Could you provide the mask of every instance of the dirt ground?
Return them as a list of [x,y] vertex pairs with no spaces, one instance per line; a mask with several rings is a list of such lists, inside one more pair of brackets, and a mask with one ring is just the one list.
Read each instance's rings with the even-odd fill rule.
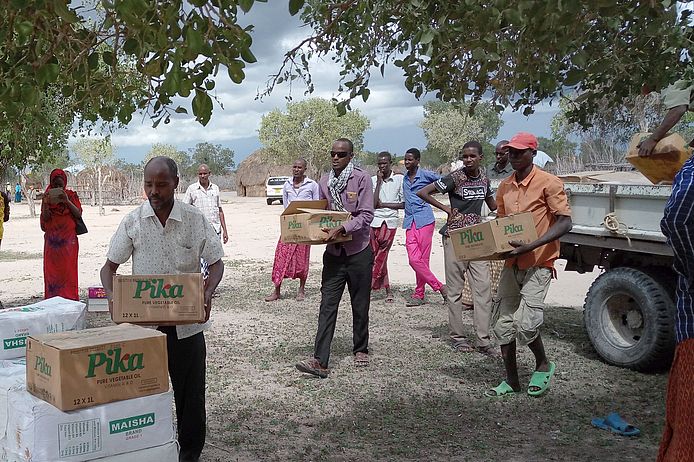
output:
[[[391,283],[399,296],[394,304],[385,304],[382,293],[374,293],[371,309],[370,338],[371,366],[359,370],[352,365],[350,301],[345,293],[332,348],[330,379],[308,378],[294,369],[294,363],[311,355],[317,322],[322,246],[313,247],[307,299],[301,303],[292,299],[298,284],[294,281],[283,284],[283,300],[268,304],[262,300],[271,290],[270,271],[278,235],[277,218],[282,206],[266,206],[264,198],[241,198],[225,193],[223,205],[231,239],[225,246],[225,275],[213,307],[213,325],[206,335],[208,348],[208,436],[203,458],[205,462],[268,460],[377,460],[630,461],[655,460],[663,423],[666,375],[643,374],[606,365],[594,352],[583,329],[581,307],[587,289],[597,274],[579,275],[561,270],[550,291],[543,334],[549,357],[558,364],[550,393],[538,399],[524,393],[495,400],[482,395],[503,378],[503,363],[477,354],[457,354],[447,344],[446,310],[436,295],[422,307],[404,307],[415,279],[407,263],[403,230],[399,231],[390,258]],[[42,237],[37,218],[30,218],[27,204],[13,206],[0,253],[0,300],[7,306],[21,305],[43,296]],[[100,217],[96,208],[86,206],[84,217],[90,233],[80,237],[80,289],[98,284],[98,271],[103,263],[111,235],[130,206],[107,207],[107,216]],[[628,440],[591,427],[589,419],[615,411],[642,430],[642,437]],[[521,380],[527,383],[534,364],[528,349],[520,350]],[[433,273],[443,279],[443,251],[437,240],[431,257]],[[110,322],[103,314],[91,314],[89,323],[100,326]],[[468,311],[465,316],[471,333],[472,320]],[[127,263],[119,272],[129,272]]]

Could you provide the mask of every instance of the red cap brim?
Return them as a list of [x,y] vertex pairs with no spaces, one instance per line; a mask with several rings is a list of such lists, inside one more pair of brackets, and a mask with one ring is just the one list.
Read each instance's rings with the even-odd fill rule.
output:
[[503,147],[510,147],[516,149],[522,150],[529,149],[535,149],[530,146],[526,144],[515,142],[511,142],[507,144]]

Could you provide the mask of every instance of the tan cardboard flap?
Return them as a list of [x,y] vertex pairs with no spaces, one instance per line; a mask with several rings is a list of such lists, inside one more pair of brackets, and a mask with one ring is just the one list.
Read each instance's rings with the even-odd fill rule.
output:
[[320,200],[300,201],[292,201],[282,213],[281,215],[285,215],[305,213],[300,209],[319,210],[325,211],[329,203],[325,198]]
[[128,323],[124,323],[116,326],[109,326],[105,328],[94,328],[77,331],[71,331],[59,333],[33,336],[34,339],[46,345],[63,350],[66,349],[87,347],[111,343],[115,343],[153,337],[165,336],[165,334],[153,329],[148,329]]
[[[323,209],[322,209],[321,209],[300,208],[299,210],[298,208],[298,213],[305,213],[313,215],[314,214],[323,214],[327,213],[336,214],[345,214],[345,216],[349,216],[350,214],[349,212],[331,211]],[[343,216],[341,215],[336,215],[339,216]]]

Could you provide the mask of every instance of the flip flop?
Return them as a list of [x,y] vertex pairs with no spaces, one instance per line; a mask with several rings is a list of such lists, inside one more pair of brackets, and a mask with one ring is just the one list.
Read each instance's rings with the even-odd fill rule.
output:
[[459,340],[452,344],[451,347],[454,351],[462,353],[471,353],[476,351],[475,347],[466,340]]
[[[527,393],[531,396],[538,397],[544,394],[549,388],[551,379],[555,371],[556,367],[555,363],[551,362],[549,364],[549,372],[537,371],[533,372],[528,387]],[[539,390],[532,390],[531,387],[537,387]]]
[[592,425],[597,428],[608,430],[616,434],[623,436],[636,436],[640,435],[640,430],[624,421],[618,413],[612,412],[605,418],[594,418],[590,421]]
[[485,392],[485,396],[490,397],[498,397],[510,394],[518,393],[504,380],[496,387],[489,390]]
[[393,303],[395,300],[395,298],[393,294],[390,294],[386,296],[385,301],[387,303]]
[[354,357],[354,365],[357,367],[367,367],[369,364],[369,358],[368,354],[361,352],[357,352]]

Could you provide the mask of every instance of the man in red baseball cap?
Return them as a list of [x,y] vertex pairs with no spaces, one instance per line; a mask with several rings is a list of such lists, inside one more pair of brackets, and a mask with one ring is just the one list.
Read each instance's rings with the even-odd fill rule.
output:
[[538,140],[533,134],[525,132],[520,132],[515,134],[511,139],[506,145],[507,148],[513,148],[517,150],[525,150],[529,149],[533,150],[533,157],[538,147]]
[[572,228],[571,213],[563,183],[559,178],[544,171],[532,164],[538,145],[537,138],[530,133],[520,132],[513,136],[508,144],[509,161],[515,172],[500,183],[496,196],[498,218],[524,212],[531,212],[539,238],[533,242],[525,244],[518,241],[509,241],[514,248],[508,255],[500,277],[499,285],[493,308],[495,322],[493,329],[500,345],[506,371],[506,379],[501,384],[487,392],[487,396],[499,396],[520,391],[516,357],[516,344],[528,346],[535,356],[536,366],[526,392],[532,396],[540,396],[547,391],[556,366],[546,356],[540,333],[543,317],[544,302],[552,277],[556,275],[553,264],[559,256],[560,245],[558,239]]

